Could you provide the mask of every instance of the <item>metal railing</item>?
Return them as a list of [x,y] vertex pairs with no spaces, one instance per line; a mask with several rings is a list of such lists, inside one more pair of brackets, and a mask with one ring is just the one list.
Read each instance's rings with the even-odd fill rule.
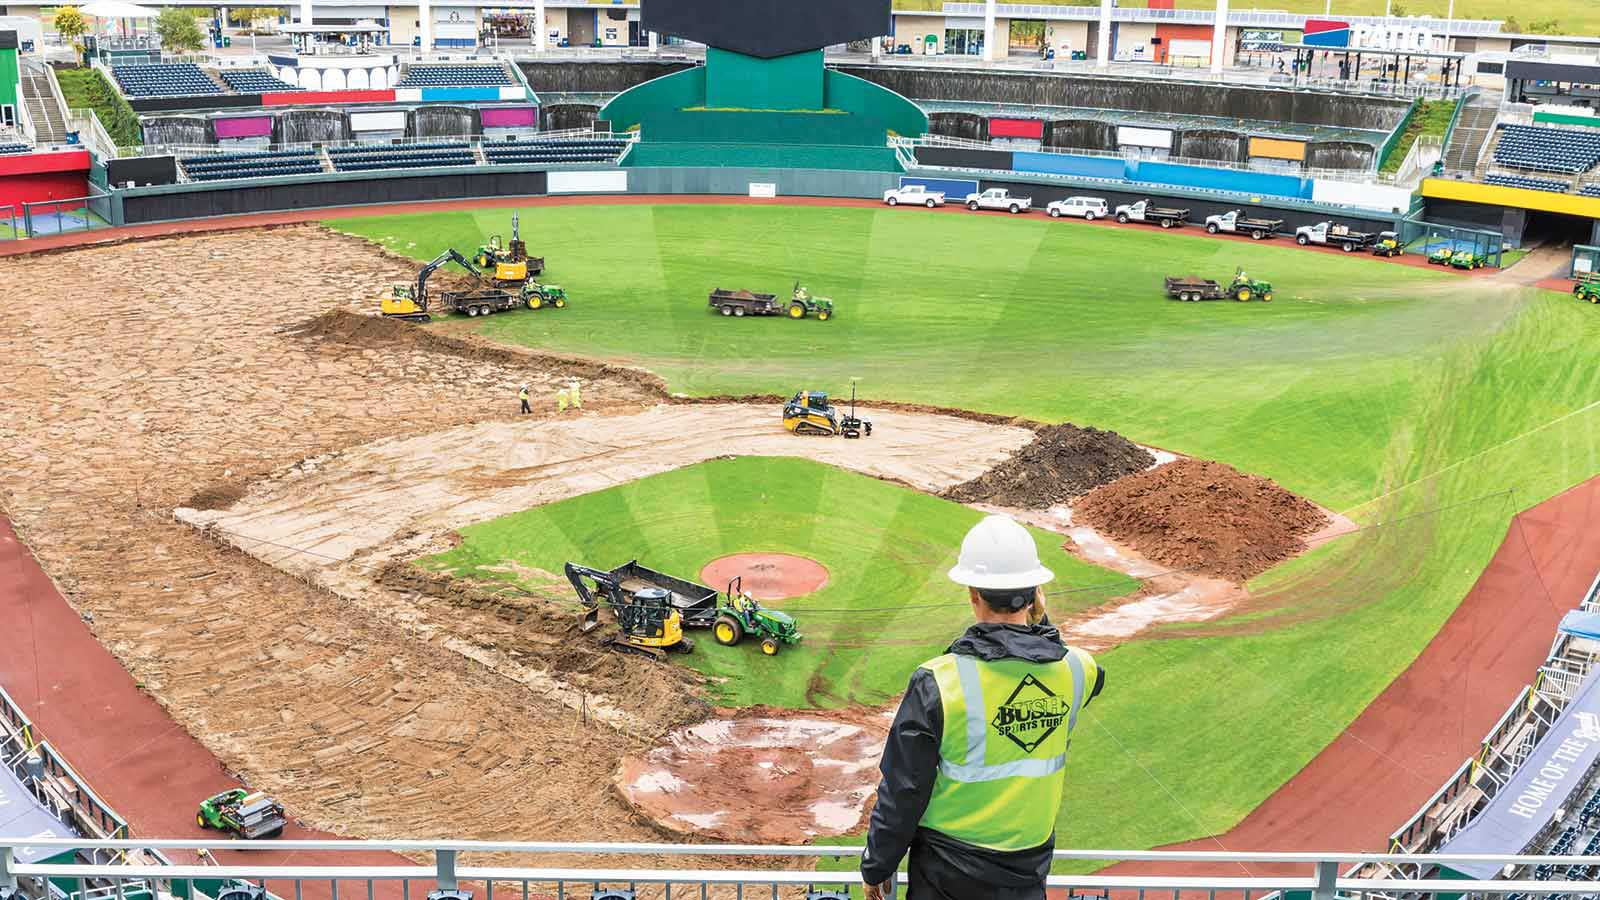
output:
[[84,107],[84,109],[70,109],[67,120],[68,127],[79,135],[80,142],[103,160],[116,158],[122,153],[100,121],[95,110]]
[[[811,890],[841,891],[859,883],[855,860],[860,848],[846,845],[794,846],[703,844],[313,840],[274,841],[271,846],[304,861],[291,866],[251,862],[245,853],[232,865],[83,865],[16,862],[16,850],[26,847],[50,851],[238,849],[230,840],[144,840],[8,839],[0,842],[0,888],[47,879],[81,879],[128,890],[135,883],[171,890],[200,881],[246,881],[282,898],[347,894],[421,899],[432,891],[471,891],[474,897],[591,897],[606,888],[639,890],[646,896],[742,896],[748,888],[769,889],[772,896],[800,896]],[[1396,893],[1414,897],[1505,895],[1515,892],[1561,896],[1594,892],[1593,881],[1453,880],[1434,876],[1439,866],[1491,863],[1497,866],[1600,865],[1600,857],[1529,855],[1432,855],[1294,852],[1138,851],[1087,849],[1055,851],[1057,863],[1140,862],[1136,873],[1051,875],[1046,882],[1051,889],[1179,898],[1203,892],[1211,900],[1263,900],[1272,893],[1305,892],[1314,900]],[[467,865],[462,856],[489,853],[530,857],[525,865]],[[685,868],[616,866],[612,860],[639,856],[684,861]],[[377,851],[404,854],[391,864],[349,864],[352,855]],[[1384,866],[1385,878],[1340,877],[1342,867]],[[552,857],[598,861],[593,865],[541,865]],[[1191,874],[1197,865],[1214,866],[1227,875]],[[787,867],[767,869],[752,866],[751,859],[771,860]],[[1253,874],[1256,869],[1300,874]],[[431,857],[431,865],[412,862],[417,857]],[[815,868],[823,860],[835,870]]]
[[72,785],[77,813],[103,834],[129,837],[127,822],[101,799],[42,735],[9,694],[0,688],[0,728],[5,732],[0,741],[0,750],[15,772],[28,754],[37,754],[41,759],[44,774]]

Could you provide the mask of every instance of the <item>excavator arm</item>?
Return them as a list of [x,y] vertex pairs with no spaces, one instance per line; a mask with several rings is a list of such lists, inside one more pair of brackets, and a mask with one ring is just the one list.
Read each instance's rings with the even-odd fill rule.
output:
[[451,247],[440,254],[419,270],[413,292],[413,299],[424,312],[428,309],[427,282],[435,271],[449,262],[455,262],[481,284],[483,277],[481,271],[468,259]]
[[[564,568],[566,576],[573,587],[584,609],[580,617],[580,631],[587,632],[593,630],[598,624],[598,614],[602,599],[615,605],[620,593],[620,586],[609,572],[567,562]],[[594,583],[594,591],[584,582],[585,577]]]

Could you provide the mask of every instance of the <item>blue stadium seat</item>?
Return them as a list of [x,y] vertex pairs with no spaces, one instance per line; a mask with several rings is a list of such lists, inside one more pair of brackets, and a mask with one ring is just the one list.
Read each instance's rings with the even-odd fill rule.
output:
[[191,181],[208,181],[239,178],[271,177],[322,172],[322,164],[313,151],[264,151],[221,154],[191,157],[180,160],[184,173]]
[[1495,160],[1500,164],[1524,169],[1571,174],[1589,171],[1600,164],[1600,130],[1554,128],[1520,125],[1503,125],[1501,137],[1494,153]]
[[1569,192],[1570,188],[1569,184],[1564,182],[1517,175],[1495,173],[1486,175],[1484,179],[1485,184],[1561,193]]
[[[1586,185],[1578,192],[1583,196],[1600,197],[1600,183],[1595,183]],[[1591,811],[1590,813],[1591,817],[1595,813]]]
[[627,148],[629,142],[619,139],[558,139],[548,140],[535,138],[528,140],[504,141],[485,141],[482,146],[487,160],[493,164],[531,164],[585,162],[615,162]]
[[508,86],[515,84],[502,66],[489,64],[414,64],[407,67],[402,77],[393,87],[400,88]]
[[222,77],[232,90],[242,94],[294,91],[300,91],[305,89],[283,81],[263,70],[251,69],[245,70],[221,72]]
[[118,85],[125,95],[132,97],[223,95],[223,90],[196,65],[191,63],[164,63],[158,64],[123,65],[113,66],[112,71]]
[[32,148],[29,144],[21,142],[0,142],[0,155],[14,154],[31,152]]
[[343,147],[329,150],[329,155],[337,171],[368,171],[372,170],[476,165],[476,159],[469,144],[463,141],[436,141],[400,145],[380,144]]

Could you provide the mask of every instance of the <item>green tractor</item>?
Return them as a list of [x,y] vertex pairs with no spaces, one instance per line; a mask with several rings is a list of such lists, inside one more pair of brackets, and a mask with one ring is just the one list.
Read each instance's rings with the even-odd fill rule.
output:
[[1452,244],[1444,244],[1433,250],[1428,254],[1427,260],[1430,265],[1449,265],[1456,252]]
[[1487,263],[1486,257],[1471,250],[1458,250],[1450,257],[1449,264],[1454,269],[1471,270],[1484,267]]
[[1241,269],[1237,269],[1235,277],[1227,288],[1227,295],[1240,302],[1248,302],[1253,299],[1270,303],[1273,299],[1273,288],[1271,283],[1264,280],[1252,279]]
[[734,646],[747,636],[760,639],[762,653],[768,656],[776,656],[783,645],[793,645],[801,640],[794,618],[783,612],[763,608],[754,597],[742,591],[742,578],[735,578],[730,584],[712,627],[714,640],[725,646]]
[[563,288],[558,285],[540,283],[530,278],[524,282],[521,293],[522,300],[529,309],[539,309],[547,307],[553,307],[557,309],[565,308],[567,304],[567,296]]
[[278,837],[286,825],[285,811],[282,804],[261,792],[253,792],[243,788],[233,788],[214,795],[200,802],[196,818],[197,825],[202,828],[212,828],[233,833],[242,838]]
[[834,315],[834,305],[831,299],[811,296],[806,288],[797,281],[794,286],[790,303],[787,310],[787,315],[794,319],[800,319],[809,314],[815,314],[819,321],[826,321]]
[[1600,276],[1589,274],[1580,274],[1576,279],[1573,290],[1573,294],[1577,299],[1594,304],[1600,304]]

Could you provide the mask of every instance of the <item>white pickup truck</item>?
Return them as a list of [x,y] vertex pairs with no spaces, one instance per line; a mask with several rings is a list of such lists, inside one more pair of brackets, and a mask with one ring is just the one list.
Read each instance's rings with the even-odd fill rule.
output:
[[923,205],[930,209],[946,204],[946,195],[942,192],[929,190],[925,184],[907,184],[895,189],[887,190],[884,195],[884,202],[891,207],[901,204]]
[[1103,198],[1076,196],[1048,203],[1046,209],[1050,217],[1075,216],[1091,221],[1108,215],[1108,204]]
[[1208,216],[1205,221],[1205,228],[1209,234],[1227,233],[1248,234],[1254,241],[1272,237],[1283,224],[1283,220],[1251,218],[1242,216],[1240,211],[1236,210],[1224,214]]
[[1303,226],[1296,229],[1296,242],[1302,246],[1312,244],[1338,246],[1345,252],[1355,252],[1373,244],[1377,238],[1376,234],[1353,231],[1347,226],[1325,221],[1315,225]]
[[1133,222],[1151,224],[1158,224],[1163,228],[1181,227],[1187,220],[1189,209],[1166,208],[1158,207],[1148,200],[1143,200],[1133,204],[1118,206],[1115,211],[1117,221],[1122,224]]
[[1013,214],[1026,212],[1032,209],[1032,198],[1011,197],[1006,189],[992,188],[979,193],[966,195],[965,202],[969,210],[1003,210]]

